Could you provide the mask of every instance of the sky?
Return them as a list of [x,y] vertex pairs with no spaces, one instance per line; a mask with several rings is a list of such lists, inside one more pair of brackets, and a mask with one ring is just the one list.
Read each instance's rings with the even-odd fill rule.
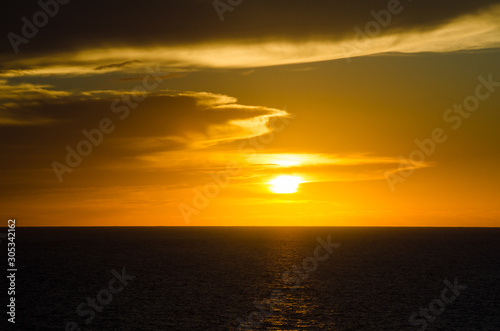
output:
[[14,218],[23,226],[250,226],[273,225],[325,226],[500,226],[500,131],[500,1],[403,1],[207,0],[95,1],[43,0],[4,5],[1,12],[0,85],[1,214],[3,219]]

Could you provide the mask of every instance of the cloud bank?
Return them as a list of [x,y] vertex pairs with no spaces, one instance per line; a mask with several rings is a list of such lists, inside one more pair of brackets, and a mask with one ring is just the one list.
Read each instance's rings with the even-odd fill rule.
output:
[[[347,3],[324,1],[309,2],[304,0],[281,1],[252,1],[238,6],[223,23],[219,21],[210,0],[193,1],[150,1],[147,6],[140,6],[134,1],[111,1],[104,3],[89,1],[84,3],[72,2],[60,7],[57,14],[27,43],[19,45],[19,53],[14,55],[12,44],[6,37],[0,47],[0,77],[52,75],[96,75],[112,71],[133,70],[152,63],[173,68],[244,68],[323,61],[386,53],[446,52],[500,47],[500,2],[491,0],[446,2],[442,1],[354,1]],[[10,7],[10,12],[4,21],[9,32],[22,34],[23,23],[20,19],[42,10],[37,5],[29,6],[17,4]]]

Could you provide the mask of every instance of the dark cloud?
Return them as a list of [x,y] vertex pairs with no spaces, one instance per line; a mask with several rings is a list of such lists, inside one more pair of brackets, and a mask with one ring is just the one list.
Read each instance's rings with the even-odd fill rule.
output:
[[94,68],[94,70],[114,69],[125,67],[136,63],[140,63],[143,61],[137,60],[131,60],[133,61],[128,61],[120,63],[106,65],[102,65]]
[[[211,0],[153,0],[145,3],[129,0],[121,0],[99,1],[71,1],[65,5],[59,5],[59,10],[28,44],[20,45],[20,57],[27,56],[31,53],[50,53],[56,51],[70,51],[83,48],[93,48],[130,45],[142,46],[153,45],[167,46],[218,41],[249,41],[273,39],[302,40],[322,38],[327,39],[353,36],[353,26],[363,27],[372,18],[370,12],[387,8],[388,0],[356,1],[341,1],[319,0],[314,1],[298,0],[276,0],[272,1],[260,0],[244,1],[231,12],[226,12],[224,22],[220,21]],[[401,4],[405,9],[402,13],[394,17],[387,29],[426,29],[446,23],[461,15],[478,12],[493,4],[498,4],[499,0],[453,1],[418,0],[410,2],[402,0]],[[33,16],[40,8],[36,1],[18,2],[12,1],[2,7],[2,30],[5,37],[9,31],[20,34],[23,23],[20,18],[26,17],[31,21]],[[13,55],[13,50],[6,36],[0,45],[0,54]]]
[[[184,77],[188,74],[184,73],[168,73],[170,74],[162,75],[155,75],[158,79],[162,79],[163,80],[167,79],[180,78]],[[134,81],[143,81],[144,77],[142,76],[137,76],[135,77],[127,77],[119,78],[119,81],[127,82]]]
[[[264,116],[284,116],[285,112],[269,108],[244,106],[233,103],[234,99],[226,96],[192,92],[181,94],[163,91],[152,94],[142,101],[135,103],[136,107],[126,107],[126,102],[113,103],[131,95],[127,94],[99,97],[84,95],[72,95],[52,99],[45,96],[43,98],[11,102],[10,106],[3,109],[0,115],[13,121],[0,123],[0,146],[4,159],[9,160],[0,165],[2,172],[0,178],[6,187],[18,186],[20,177],[33,178],[33,188],[44,183],[52,187],[59,184],[51,166],[54,161],[64,164],[68,146],[75,149],[82,140],[90,140],[81,132],[85,130],[91,132],[98,128],[103,118],[108,118],[115,128],[112,133],[103,133],[102,144],[98,144],[81,165],[82,169],[95,167],[100,168],[122,162],[125,168],[135,168],[139,163],[142,168],[148,169],[148,163],[140,163],[139,157],[172,151],[187,150],[200,143],[211,145],[244,138],[245,134],[252,136],[259,133],[246,131],[244,122]],[[243,121],[240,127],[231,121]],[[35,119],[30,123],[26,123],[27,119]]]

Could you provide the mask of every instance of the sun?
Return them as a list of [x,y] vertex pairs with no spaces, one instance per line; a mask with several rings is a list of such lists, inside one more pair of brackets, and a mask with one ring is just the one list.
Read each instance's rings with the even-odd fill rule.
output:
[[297,192],[299,185],[304,182],[303,178],[299,176],[282,175],[273,179],[268,182],[269,190],[274,193],[281,194],[288,194]]

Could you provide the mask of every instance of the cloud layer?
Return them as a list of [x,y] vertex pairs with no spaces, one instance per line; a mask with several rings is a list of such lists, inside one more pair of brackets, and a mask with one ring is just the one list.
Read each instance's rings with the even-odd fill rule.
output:
[[[304,0],[264,2],[254,1],[243,4],[227,14],[227,20],[220,22],[210,0],[188,1],[150,1],[147,6],[139,6],[133,1],[111,1],[104,3],[92,1],[83,3],[73,2],[59,6],[58,13],[27,42],[19,45],[19,53],[14,55],[12,44],[6,37],[0,45],[0,77],[51,75],[91,75],[123,70],[131,70],[151,63],[180,68],[204,67],[229,68],[255,67],[321,61],[392,52],[443,52],[500,47],[500,2],[491,0],[450,2],[440,1],[354,1],[347,3],[316,1],[312,4]],[[28,18],[41,9],[37,4],[31,6],[11,5],[5,24],[9,32],[22,36],[23,16]]]
[[[94,167],[103,168],[118,167],[131,170],[139,168],[147,169],[152,163],[157,161],[156,154],[164,155],[170,151],[193,150],[253,137],[268,133],[272,130],[269,124],[271,120],[288,116],[287,111],[260,106],[249,106],[238,104],[236,99],[228,96],[208,93],[193,92],[157,91],[139,99],[133,92],[107,91],[65,92],[31,84],[21,84],[0,95],[2,106],[0,110],[0,147],[10,162],[2,164],[2,181],[14,185],[13,178],[33,175],[33,182],[50,182],[56,179],[47,176],[52,170],[49,166],[55,161],[63,165],[67,163],[68,147],[77,151],[82,141],[92,141],[89,136],[100,142],[93,147],[93,152],[81,164],[81,168]],[[102,121],[106,121],[108,127],[113,129],[106,132],[100,129]],[[102,131],[102,139],[96,132],[97,128]]]

